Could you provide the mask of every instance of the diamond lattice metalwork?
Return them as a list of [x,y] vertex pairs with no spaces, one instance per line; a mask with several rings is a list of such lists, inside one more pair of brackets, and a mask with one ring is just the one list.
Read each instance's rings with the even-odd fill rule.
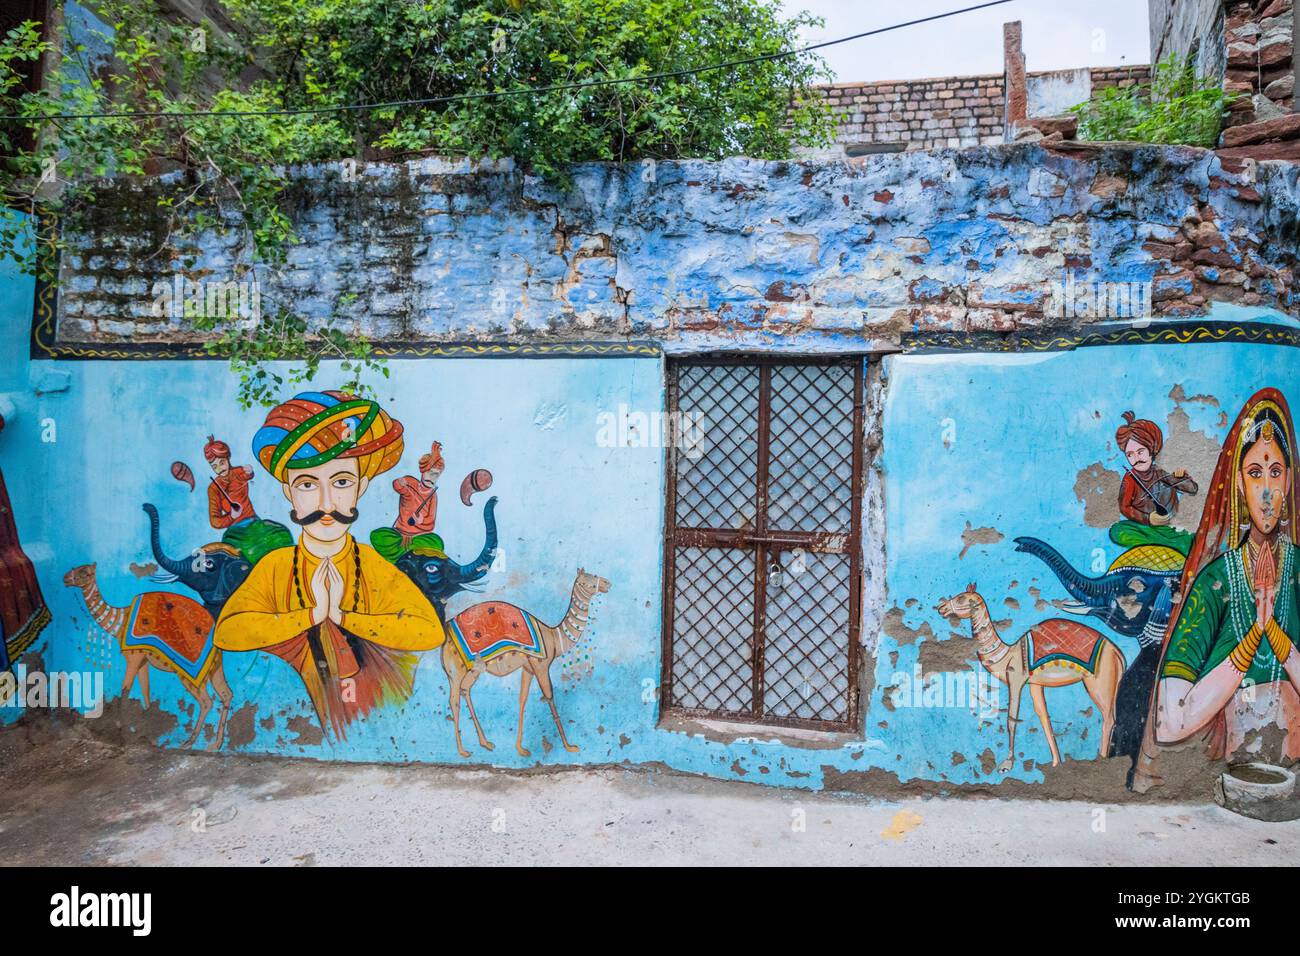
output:
[[675,702],[683,707],[727,714],[750,714],[753,706],[752,638],[754,626],[754,553],[740,550],[681,548],[676,554],[677,584],[675,591],[673,646]]
[[670,376],[671,411],[685,418],[698,441],[672,450],[667,561],[670,598],[665,607],[665,709],[730,718],[848,730],[857,718],[856,640],[858,623],[863,369],[860,361],[755,361],[723,360],[676,363]]
[[764,670],[764,711],[768,716],[835,722],[846,721],[849,684],[848,634],[850,599],[850,560],[846,554],[806,554],[783,569],[783,587],[777,592],[767,589]]
[[782,366],[772,370],[769,507],[769,526],[788,530],[848,533],[852,519],[853,415],[854,374],[848,367]]
[[676,524],[680,527],[739,529],[753,524],[756,508],[758,464],[758,420],[760,376],[757,368],[734,366],[689,366],[682,369],[678,384],[679,403],[677,410],[701,439],[693,448],[675,448],[676,488]]

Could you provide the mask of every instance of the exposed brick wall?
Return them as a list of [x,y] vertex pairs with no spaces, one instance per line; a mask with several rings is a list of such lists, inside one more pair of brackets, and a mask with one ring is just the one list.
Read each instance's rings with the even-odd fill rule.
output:
[[1129,87],[1147,81],[1150,76],[1150,69],[1148,65],[1105,67],[1091,69],[1091,85],[1094,92],[1104,88],[1113,87]]
[[1233,107],[1228,125],[1236,125],[1279,118],[1292,110],[1294,92],[1293,39],[1293,19],[1292,0],[1249,0],[1227,6],[1224,27],[1226,50],[1226,71],[1224,88],[1241,93],[1241,98]]
[[838,84],[824,88],[838,121],[837,141],[845,144],[905,142],[910,149],[975,145],[1002,141],[1003,80],[1000,74],[864,84]]
[[[907,150],[994,144],[1004,141],[1004,83],[1002,74],[867,83],[844,83],[821,87],[835,112],[837,127],[835,153],[862,144],[904,144]],[[1146,65],[1129,67],[1104,67],[1091,70],[1093,89],[1118,85],[1130,85],[1147,80],[1150,69]],[[1049,74],[1030,73],[1030,81]]]
[[1275,119],[1292,111],[1294,103],[1294,0],[1151,0],[1151,31],[1153,63],[1172,54],[1193,59],[1197,74],[1222,82],[1225,89],[1240,94],[1227,123],[1228,127]]

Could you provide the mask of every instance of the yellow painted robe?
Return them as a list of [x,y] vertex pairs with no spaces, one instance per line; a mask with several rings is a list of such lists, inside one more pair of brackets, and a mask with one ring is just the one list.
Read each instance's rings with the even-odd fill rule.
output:
[[[335,639],[342,643],[342,655],[334,655],[328,627],[313,628],[310,614],[314,605],[310,582],[320,561],[302,547],[297,548],[298,571],[296,587],[293,571],[295,548],[282,548],[267,553],[225,604],[215,628],[214,645],[225,651],[265,650],[289,662],[302,678],[323,727],[342,737],[349,722],[384,702],[405,700],[412,694],[416,652],[438,648],[445,639],[444,629],[432,606],[411,580],[367,545],[359,545],[350,535],[343,550],[331,559],[343,580],[341,635],[334,631]],[[323,670],[313,652],[310,637],[316,638],[316,647],[324,647],[329,666]],[[337,658],[341,656],[356,663],[339,674]],[[359,556],[360,586],[356,587],[356,570]]]

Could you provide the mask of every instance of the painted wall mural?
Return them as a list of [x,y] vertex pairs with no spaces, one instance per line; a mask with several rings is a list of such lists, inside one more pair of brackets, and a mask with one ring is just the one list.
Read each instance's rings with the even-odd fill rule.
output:
[[199,704],[199,713],[182,747],[187,749],[197,742],[213,705],[209,685],[221,702],[218,728],[209,749],[216,750],[223,746],[233,695],[224,673],[223,655],[213,642],[213,617],[203,605],[193,600],[167,591],[152,591],[136,596],[127,606],[112,605],[100,592],[96,578],[97,566],[93,563],[72,568],[64,577],[64,584],[79,590],[84,604],[95,625],[116,642],[128,666],[120,694],[128,696],[138,679],[145,708],[150,707],[150,666],[177,676],[185,692]]
[[[1146,724],[1155,677],[1178,590],[1180,572],[1193,535],[1170,525],[1178,510],[1179,495],[1196,495],[1199,486],[1183,468],[1171,473],[1155,464],[1165,441],[1159,424],[1126,411],[1115,435],[1115,444],[1124,456],[1117,506],[1122,518],[1108,529],[1111,542],[1124,549],[1100,577],[1089,578],[1070,565],[1053,546],[1030,536],[1015,538],[1017,550],[1042,559],[1074,599],[1061,605],[1062,610],[1095,617],[1113,632],[1138,639],[1140,649],[1130,665],[1120,654],[1117,675],[1119,679],[1102,711],[1102,756],[1136,757]],[[1096,679],[1095,664],[1077,653],[1068,658]]]
[[[1291,657],[1292,635],[1300,635],[1292,510],[1295,499],[1291,464],[1295,435],[1286,400],[1278,390],[1266,387],[1251,397],[1227,434],[1196,533],[1171,527],[1181,495],[1196,495],[1200,487],[1184,468],[1169,472],[1155,464],[1165,441],[1160,425],[1126,411],[1114,440],[1126,458],[1117,504],[1122,518],[1109,528],[1109,539],[1124,550],[1098,578],[1081,574],[1050,544],[1029,536],[1015,538],[1016,550],[1042,559],[1074,600],[1060,603],[1061,610],[1096,618],[1115,632],[1138,640],[1141,649],[1130,665],[1116,645],[1092,627],[1064,619],[1050,619],[1033,627],[1014,643],[1003,642],[975,585],[937,605],[942,616],[970,621],[981,664],[1008,688],[1008,753],[998,770],[1012,769],[1022,692],[1027,685],[1055,766],[1062,762],[1046,705],[1045,688],[1081,682],[1100,713],[1100,757],[1129,756],[1128,786],[1142,792],[1160,784],[1160,745],[1203,735],[1208,757],[1217,760],[1241,750],[1247,732],[1272,719],[1289,732],[1297,716],[1296,682],[1300,669]],[[1293,758],[1289,736],[1285,757]]]
[[[1250,399],[1225,443],[1197,533],[1171,528],[1181,495],[1196,495],[1200,487],[1184,468],[1170,473],[1155,464],[1165,439],[1159,425],[1126,412],[1114,440],[1127,459],[1118,502],[1123,519],[1110,528],[1109,539],[1125,549],[1100,579],[1088,579],[1069,566],[1052,547],[1034,538],[1017,538],[1018,549],[1042,558],[1077,600],[1064,609],[1097,616],[1115,630],[1138,639],[1141,650],[1116,690],[1120,707],[1103,711],[1103,736],[1111,739],[1111,753],[1134,758],[1127,783],[1141,791],[1159,783],[1157,741],[1177,743],[1223,719],[1228,696],[1245,689],[1254,700],[1256,686],[1278,681],[1278,663],[1289,655],[1290,640],[1273,616],[1294,610],[1287,601],[1274,606],[1280,567],[1294,588],[1295,574],[1289,563],[1289,449],[1284,398],[1275,390],[1266,388]],[[1241,747],[1245,737],[1238,732],[1226,747],[1221,726],[1207,748],[1215,760]],[[1265,624],[1219,635],[1218,622],[1244,623],[1250,617]],[[1232,665],[1198,688],[1213,664],[1230,657]],[[1188,720],[1188,701],[1197,701],[1196,718]],[[1259,635],[1271,635],[1261,660]],[[1255,457],[1244,456],[1241,446],[1260,449]],[[1156,716],[1153,734],[1149,728],[1152,711]],[[1221,652],[1211,660],[1211,646]],[[1110,714],[1116,713],[1112,737]]]
[[[150,705],[149,666],[176,676],[199,709],[183,748],[196,744],[216,698],[220,701],[219,722],[208,749],[222,747],[234,697],[223,666],[228,656],[264,652],[286,663],[297,674],[323,735],[343,742],[351,724],[380,708],[399,707],[413,695],[419,654],[439,648],[450,695],[452,728],[458,754],[470,756],[460,743],[459,717],[463,699],[483,748],[491,750],[472,703],[471,689],[480,676],[521,673],[516,749],[523,757],[524,708],[534,679],[550,710],[562,747],[571,754],[579,749],[568,740],[555,703],[550,664],[579,641],[588,623],[593,597],[610,589],[608,580],[579,569],[564,617],[552,625],[504,600],[474,604],[447,621],[446,600],[484,578],[497,555],[496,496],[483,504],[484,546],[466,565],[449,557],[436,530],[438,482],[446,467],[439,441],[418,462],[419,475],[404,475],[391,483],[399,501],[395,521],[371,531],[364,545],[351,532],[372,481],[397,466],[404,452],[404,426],[377,402],[337,390],[301,393],[271,410],[252,439],[252,455],[282,493],[298,538],[284,524],[258,515],[249,492],[257,473],[251,466],[233,463],[231,446],[209,434],[202,453],[212,471],[206,494],[208,523],[222,538],[174,556],[162,544],[160,509],[148,502],[149,542],[158,570],[150,576],[155,583],[184,585],[197,599],[168,590],[144,592],[119,607],[100,594],[94,563],[76,566],[64,576],[64,584],[78,590],[94,624],[116,642],[128,666],[121,693],[128,697],[138,680],[145,708]],[[465,506],[494,483],[490,470],[475,468],[461,482],[460,499]],[[170,473],[194,491],[193,471],[178,460]]]
[[[219,362],[138,363],[129,377],[113,362],[40,363],[68,378],[66,390],[42,392],[11,425],[32,440],[4,462],[26,547],[55,621],[43,650],[48,670],[107,669],[108,715],[159,744],[346,760],[469,762],[516,768],[544,763],[653,765],[747,782],[880,793],[882,785],[969,786],[1102,799],[1163,785],[1166,793],[1204,797],[1209,787],[1188,768],[1213,769],[1218,754],[1284,762],[1293,754],[1295,601],[1294,428],[1285,392],[1298,354],[1293,348],[1230,342],[1109,346],[1040,353],[906,354],[884,358],[871,404],[880,419],[863,526],[885,536],[885,552],[865,587],[861,732],[810,745],[778,730],[755,733],[675,724],[660,717],[664,481],[662,447],[601,444],[602,411],[662,407],[661,358],[452,358],[392,362],[392,377],[373,398],[327,389],[292,396],[271,412],[239,410],[228,371]],[[115,504],[89,521],[69,521],[69,504],[91,486]],[[59,441],[39,445],[38,424],[58,420]],[[487,389],[493,401],[464,407],[461,397]]]
[[1061,757],[1052,728],[1045,688],[1066,686],[1081,682],[1101,713],[1100,757],[1110,755],[1110,734],[1115,717],[1116,700],[1126,661],[1116,646],[1093,628],[1070,620],[1050,619],[1032,627],[1014,643],[1004,642],[990,616],[987,603],[973,583],[964,591],[937,606],[942,615],[970,621],[980,664],[1009,690],[1007,721],[1007,753],[998,770],[1005,773],[1014,766],[1016,727],[1021,722],[1020,708],[1024,690],[1028,686],[1035,711],[1051,752],[1051,766],[1060,765]]
[[[1071,459],[1103,458],[1080,469],[1073,488],[1086,520],[1072,527],[1058,512],[1042,522],[1052,533],[1021,523],[1009,546],[1051,573],[1041,579],[1021,561],[1006,589],[1032,598],[1035,610],[1064,612],[1033,624],[1014,642],[1002,637],[1012,620],[995,621],[999,612],[1021,612],[1021,597],[970,584],[961,592],[939,596],[935,609],[957,636],[968,626],[975,645],[972,664],[993,676],[1005,692],[1004,754],[996,771],[1061,766],[1064,759],[1049,712],[1050,688],[1080,684],[1090,705],[1071,709],[1074,760],[1122,758],[1127,788],[1143,793],[1166,782],[1165,765],[1194,750],[1208,767],[1218,760],[1252,759],[1292,762],[1300,751],[1300,739],[1292,733],[1300,711],[1300,669],[1291,646],[1300,629],[1300,565],[1296,560],[1294,426],[1286,399],[1276,387],[1256,388],[1236,411],[1208,390],[1192,393],[1176,380],[1164,386],[1174,406],[1166,424],[1180,432],[1176,457],[1217,432],[1213,458],[1199,452],[1195,465],[1170,457],[1165,427],[1128,409],[1114,418],[1113,451],[1080,449],[1079,433],[1097,434],[1110,400],[1091,391],[1087,405],[1069,410]],[[965,511],[962,559],[974,543],[982,552],[1003,553],[1002,515]],[[1003,473],[999,462],[978,472],[1004,490],[1044,470],[1041,458]],[[1027,686],[1037,720],[1034,737],[1025,743],[1021,699]],[[1215,415],[1199,435],[1189,427],[1189,408]],[[1004,366],[996,360],[970,358],[953,364]],[[1011,506],[999,495],[995,507],[1022,512],[1043,510]],[[1091,538],[1085,562],[1066,556],[1079,550]],[[1037,435],[1048,412],[1026,426]],[[966,461],[979,461],[980,449],[965,448]],[[1039,490],[1064,484],[1050,479],[1037,484]],[[1002,427],[1015,420],[1014,402]],[[926,634],[931,651],[939,638]],[[1091,740],[1091,754],[1079,745]]]
[[487,751],[494,748],[485,736],[472,703],[471,688],[484,671],[498,678],[520,672],[519,709],[515,747],[521,757],[532,756],[523,744],[524,713],[531,681],[535,679],[548,706],[560,741],[566,752],[575,753],[580,749],[568,740],[556,707],[550,669],[556,657],[572,649],[580,641],[588,623],[593,597],[609,591],[608,580],[579,569],[564,618],[555,625],[546,625],[529,612],[503,601],[477,604],[455,616],[449,627],[453,640],[445,644],[441,659],[449,684],[452,717],[457,750],[462,757],[470,755],[462,746],[459,726],[460,700],[463,696],[481,746]]

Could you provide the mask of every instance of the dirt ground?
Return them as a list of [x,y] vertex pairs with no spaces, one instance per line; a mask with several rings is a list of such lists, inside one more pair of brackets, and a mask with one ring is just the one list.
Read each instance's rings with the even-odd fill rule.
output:
[[1241,818],[1212,805],[1130,804],[1108,806],[1062,801],[920,798],[898,802],[777,790],[661,772],[617,768],[525,773],[426,766],[376,766],[161,751],[143,744],[111,744],[76,731],[38,726],[0,730],[0,860],[7,864],[122,865],[572,864],[995,865],[1295,865],[1300,862],[1300,821],[1269,824]]

